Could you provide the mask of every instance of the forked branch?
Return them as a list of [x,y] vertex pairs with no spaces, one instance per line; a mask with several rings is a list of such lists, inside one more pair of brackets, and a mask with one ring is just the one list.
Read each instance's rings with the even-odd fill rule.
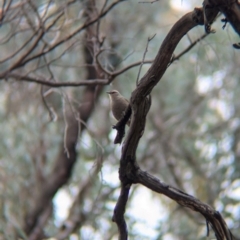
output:
[[[215,234],[217,240],[230,240],[234,239],[224,220],[220,214],[208,205],[200,201],[192,196],[164,183],[147,173],[142,171],[139,167],[136,161],[136,153],[139,141],[144,131],[146,118],[149,108],[148,97],[152,90],[160,80],[170,64],[175,49],[179,42],[185,34],[198,25],[206,24],[203,18],[211,19],[210,24],[216,16],[218,11],[212,11],[204,12],[202,8],[198,8],[184,16],[173,26],[163,42],[153,63],[147,72],[139,82],[136,88],[132,93],[130,103],[132,112],[131,119],[131,125],[127,136],[123,145],[122,154],[120,161],[119,175],[123,187],[126,182],[130,187],[130,184],[139,183],[158,193],[163,194],[172,199],[182,206],[189,208],[200,213],[205,217],[207,224],[211,226]],[[122,196],[120,196],[114,212],[114,220],[117,212],[120,220],[122,221],[116,221],[119,229],[119,239],[124,240],[128,238],[128,236],[122,234],[121,222],[125,222],[124,217],[125,208],[118,207],[120,206],[126,206],[126,198],[123,200]]]

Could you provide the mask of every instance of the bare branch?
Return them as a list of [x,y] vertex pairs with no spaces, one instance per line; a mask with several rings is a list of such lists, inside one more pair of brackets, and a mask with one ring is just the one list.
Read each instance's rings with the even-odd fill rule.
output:
[[[175,188],[169,186],[155,179],[147,173],[141,171],[138,166],[136,160],[136,152],[139,141],[144,131],[146,118],[150,105],[148,102],[147,98],[154,86],[158,83],[165,72],[171,60],[172,54],[182,37],[189,31],[196,26],[203,23],[203,15],[201,10],[197,9],[196,10],[185,15],[174,25],[164,40],[154,61],[150,68],[140,81],[137,87],[132,94],[130,103],[132,111],[131,125],[127,136],[123,145],[119,174],[122,185],[124,182],[133,183],[140,183],[155,191],[158,191],[177,201],[181,205],[190,208],[195,211],[199,211],[207,220],[211,225],[218,240],[223,239],[231,240],[232,236],[220,214],[207,205],[202,203],[191,196]],[[161,191],[156,185],[161,186]]]
[[209,35],[209,33],[206,33],[204,34],[199,38],[196,40],[192,42],[191,43],[187,48],[182,51],[182,52],[175,56],[173,56],[169,64],[169,67],[174,61],[178,60],[185,54],[189,51],[199,42]]
[[[15,69],[20,67],[35,59],[40,57],[52,51],[57,47],[75,36],[85,29],[97,22],[97,21],[103,17],[113,8],[119,3],[123,1],[119,0],[118,0],[109,5],[107,9],[98,16],[92,20],[84,24],[66,37],[64,39],[60,40],[52,46],[51,46],[46,50],[36,54],[26,59],[25,59],[32,51],[40,40],[44,34],[44,33],[42,30],[39,35],[30,49],[11,67],[9,69],[7,72],[8,72]],[[57,21],[58,19],[61,15],[60,15],[54,20]],[[54,23],[54,22],[47,28],[49,29]]]
[[114,210],[114,214],[112,220],[112,221],[117,223],[119,234],[119,239],[122,240],[127,240],[128,238],[127,226],[125,221],[124,216],[125,211],[131,185],[132,184],[122,184],[121,189],[120,195],[118,199],[117,203]]
[[189,208],[200,213],[204,216],[206,220],[211,226],[215,233],[217,240],[224,240],[222,239],[230,240],[234,239],[224,220],[219,212],[213,209],[213,208],[190,195],[174,187],[168,185],[162,182],[149,174],[138,169],[136,172],[136,176],[133,179],[133,181],[141,184],[158,193],[163,194],[172,199],[182,206]]
[[35,83],[45,85],[51,87],[57,88],[61,87],[86,86],[105,85],[107,85],[109,81],[106,79],[92,79],[79,81],[67,82],[60,82],[59,80],[54,82],[52,81],[48,81],[44,79],[40,78],[22,75],[18,74],[10,73],[7,77],[9,78],[13,78],[18,81],[34,82]]
[[149,36],[148,39],[147,43],[143,56],[142,61],[140,65],[139,72],[138,70],[138,75],[136,81],[136,85],[138,85],[138,83],[142,67],[143,66],[147,51],[148,51],[148,46],[150,41],[154,38],[156,34],[155,34],[150,38]]

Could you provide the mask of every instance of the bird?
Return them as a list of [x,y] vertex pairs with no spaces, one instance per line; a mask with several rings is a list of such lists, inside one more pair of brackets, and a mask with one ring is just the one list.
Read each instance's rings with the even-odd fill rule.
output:
[[[110,100],[110,104],[111,110],[115,119],[118,121],[123,117],[126,110],[129,105],[129,101],[122,96],[117,90],[114,90],[107,92],[109,95]],[[130,125],[130,119],[127,124],[129,127]]]

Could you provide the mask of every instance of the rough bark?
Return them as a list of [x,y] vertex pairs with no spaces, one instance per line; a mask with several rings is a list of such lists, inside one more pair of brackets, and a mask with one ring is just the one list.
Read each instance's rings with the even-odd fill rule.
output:
[[[153,63],[147,72],[140,81],[136,88],[132,93],[131,97],[130,106],[124,117],[116,126],[118,132],[115,141],[116,143],[121,142],[121,139],[124,134],[124,126],[131,114],[131,125],[129,131],[123,144],[122,153],[120,161],[119,177],[121,181],[121,192],[114,211],[113,220],[117,224],[119,231],[119,239],[123,240],[128,239],[127,230],[127,225],[124,218],[124,214],[126,207],[129,190],[132,184],[139,183],[154,191],[164,195],[172,199],[182,206],[189,208],[202,214],[206,220],[207,230],[210,224],[215,234],[217,240],[230,240],[234,238],[226,224],[220,213],[210,206],[182,191],[169,185],[150,175],[149,173],[142,171],[138,165],[136,158],[136,153],[139,141],[144,131],[146,118],[150,105],[149,96],[152,90],[160,80],[171,62],[174,50],[179,42],[186,33],[196,26],[205,24],[206,31],[210,29],[208,24],[211,24],[219,11],[227,10],[222,6],[218,6],[217,10],[211,5],[214,9],[211,11],[206,11],[206,9],[198,8],[182,17],[179,21],[176,22],[164,40]],[[236,5],[232,4],[230,8]],[[221,2],[216,0],[215,2]],[[209,4],[209,2],[203,4]]]

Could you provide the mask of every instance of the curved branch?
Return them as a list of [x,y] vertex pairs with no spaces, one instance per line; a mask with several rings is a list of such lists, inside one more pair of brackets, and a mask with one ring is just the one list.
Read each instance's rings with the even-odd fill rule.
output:
[[227,226],[224,220],[219,212],[215,210],[210,206],[204,203],[192,196],[176,188],[166,184],[162,182],[148,173],[138,169],[135,173],[137,174],[133,176],[133,181],[135,181],[158,193],[163,194],[177,202],[181,206],[189,208],[201,214],[205,217],[207,223],[209,223],[214,231],[217,240],[221,240],[225,239],[228,240],[232,240],[233,236]]
[[[130,129],[123,145],[119,173],[121,183],[128,182],[128,184],[135,183],[139,183],[155,191],[165,195],[174,200],[181,205],[189,208],[202,214],[206,218],[207,222],[211,225],[217,239],[220,240],[225,239],[230,240],[232,239],[232,235],[220,214],[208,205],[201,202],[197,199],[181,191],[162,182],[143,171],[138,166],[136,160],[136,152],[140,138],[143,134],[145,126],[146,117],[150,106],[149,99],[147,98],[153,89],[160,80],[171,62],[173,53],[177,45],[184,35],[193,28],[198,25],[203,25],[204,21],[202,9],[195,9],[194,11],[187,14],[180,19],[172,28],[164,40],[152,65],[137,85],[137,88],[133,91],[130,102],[132,112]],[[122,210],[121,214],[123,217],[124,211]],[[119,223],[117,223],[120,229]]]

